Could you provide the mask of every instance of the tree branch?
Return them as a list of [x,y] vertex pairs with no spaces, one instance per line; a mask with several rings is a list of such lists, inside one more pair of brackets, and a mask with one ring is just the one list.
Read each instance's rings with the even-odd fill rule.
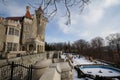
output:
[[[48,19],[55,16],[57,13],[58,9],[58,5],[65,5],[61,7],[65,8],[64,7],[66,8],[65,12],[63,9],[63,13],[66,13],[65,17],[66,16],[67,16],[67,20],[66,25],[70,24],[71,22],[71,10],[74,6],[76,9],[76,7],[81,10],[79,11],[82,12],[86,3],[87,5],[90,0],[39,0],[40,2],[39,3],[39,7],[40,5],[43,9],[44,14],[45,14]],[[35,3],[28,1],[27,0],[27,5],[28,3],[31,7],[36,9],[36,3]],[[6,0],[2,0],[2,1],[7,7],[6,3]]]

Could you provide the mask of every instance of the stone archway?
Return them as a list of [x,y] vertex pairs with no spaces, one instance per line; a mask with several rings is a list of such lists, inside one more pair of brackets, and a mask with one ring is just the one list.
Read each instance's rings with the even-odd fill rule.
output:
[[24,46],[22,46],[22,51],[26,51],[26,47]]
[[29,48],[30,51],[34,50],[34,46],[35,45],[31,44],[30,43]]

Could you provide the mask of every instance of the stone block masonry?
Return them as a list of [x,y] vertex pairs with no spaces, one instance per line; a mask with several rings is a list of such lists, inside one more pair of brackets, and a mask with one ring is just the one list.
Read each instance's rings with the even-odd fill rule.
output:
[[21,63],[25,65],[29,65],[37,63],[36,62],[36,61],[45,59],[46,58],[46,54],[45,53],[42,53],[38,54],[30,55],[19,57],[8,59],[0,60],[0,66],[8,63],[12,62],[12,61],[16,63]]
[[61,69],[61,80],[73,80],[73,70],[69,64],[68,62],[62,62],[60,63]]

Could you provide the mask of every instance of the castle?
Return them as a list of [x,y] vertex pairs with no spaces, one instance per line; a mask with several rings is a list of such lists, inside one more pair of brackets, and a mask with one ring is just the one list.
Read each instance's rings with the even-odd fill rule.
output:
[[24,16],[20,17],[8,17],[4,18],[0,17],[0,54],[1,56],[9,58],[10,57],[14,57],[22,55],[26,55],[31,52],[34,53],[41,53],[45,52],[45,30],[46,24],[48,21],[47,19],[44,15],[44,13],[41,7],[39,7],[36,11],[35,9],[35,13],[31,15],[30,12],[30,8],[28,5],[26,8],[26,12]]

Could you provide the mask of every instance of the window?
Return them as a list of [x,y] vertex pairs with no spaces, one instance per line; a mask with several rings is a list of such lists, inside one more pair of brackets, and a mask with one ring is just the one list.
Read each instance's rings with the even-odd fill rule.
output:
[[17,51],[18,44],[16,43],[8,42],[7,45],[7,51]]
[[15,35],[18,36],[19,36],[19,30],[16,30],[15,28]]
[[17,43],[13,43],[13,51],[17,51],[17,46],[19,45]]
[[14,35],[19,36],[19,30],[13,28],[9,28],[9,35]]
[[9,28],[9,33],[10,35],[14,35],[14,28]]
[[12,43],[7,43],[7,51],[12,51]]
[[17,36],[19,36],[19,30],[17,30]]

